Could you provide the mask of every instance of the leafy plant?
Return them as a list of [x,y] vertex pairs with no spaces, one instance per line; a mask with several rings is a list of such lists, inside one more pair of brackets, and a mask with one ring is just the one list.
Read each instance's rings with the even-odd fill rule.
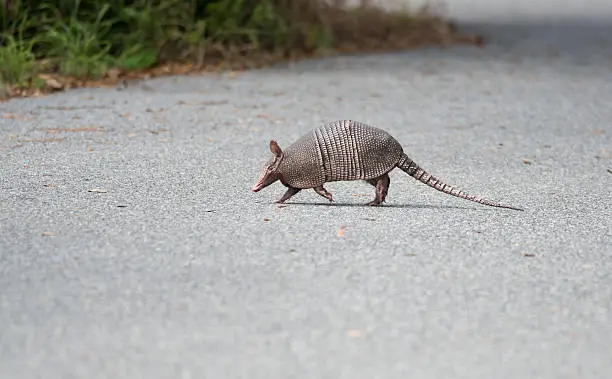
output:
[[208,4],[205,9],[207,16],[205,20],[213,41],[226,46],[231,49],[240,46],[251,46],[255,49],[259,47],[258,30],[249,24],[248,12],[244,12],[248,8],[247,0],[220,0]]
[[[100,77],[114,61],[109,54],[111,44],[108,39],[108,34],[112,26],[112,21],[103,19],[110,6],[106,3],[99,11],[93,22],[81,21],[78,12],[74,11],[67,21],[58,21],[52,26],[46,27],[46,32],[44,36],[45,41],[48,45],[48,55],[55,58],[58,62],[60,73],[84,79],[90,77]],[[76,10],[81,0],[77,0]]]
[[152,50],[137,44],[123,51],[119,57],[115,61],[116,65],[127,71],[149,68],[153,66],[157,63],[157,59],[156,52]]
[[36,58],[33,49],[37,41],[37,38],[27,39],[23,36],[23,32],[29,22],[27,13],[22,15],[21,19],[15,25],[17,32],[12,34],[6,32],[0,35],[0,80],[6,84],[13,85],[22,84],[36,74],[37,68]]
[[5,46],[0,47],[0,77],[2,81],[8,84],[19,84],[31,77],[36,73],[36,57],[32,51],[33,41],[22,41],[17,39],[12,36],[5,36]]

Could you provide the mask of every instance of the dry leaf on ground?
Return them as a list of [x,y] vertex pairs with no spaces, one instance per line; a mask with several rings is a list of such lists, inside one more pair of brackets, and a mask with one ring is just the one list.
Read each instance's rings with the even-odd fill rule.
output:
[[33,139],[19,140],[19,142],[37,142],[41,143],[52,142],[56,142],[65,140],[67,139],[63,137],[61,138],[55,138],[37,139]]
[[155,130],[149,130],[149,132],[153,134],[157,134],[164,133],[169,131],[169,129],[159,129]]
[[280,121],[284,120],[284,118],[271,115],[267,114],[258,114],[257,117],[259,118],[272,120],[276,121]]
[[4,113],[2,116],[2,118],[7,119],[12,119],[25,120],[29,120],[30,118],[13,114],[9,113]]
[[219,100],[199,101],[187,101],[179,100],[176,104],[183,105],[188,105],[192,106],[199,105],[219,105],[226,104],[230,101],[226,100]]
[[60,133],[65,132],[76,132],[97,131],[101,131],[105,130],[100,126],[97,126],[89,125],[91,126],[86,126],[74,128],[50,128],[42,129],[46,132],[52,134]]

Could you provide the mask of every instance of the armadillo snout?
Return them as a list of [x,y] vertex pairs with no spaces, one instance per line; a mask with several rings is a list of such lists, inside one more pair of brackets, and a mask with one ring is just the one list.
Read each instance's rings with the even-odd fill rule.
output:
[[263,170],[255,185],[251,188],[253,192],[257,192],[275,182],[279,179],[279,175],[275,172],[268,172],[267,170]]

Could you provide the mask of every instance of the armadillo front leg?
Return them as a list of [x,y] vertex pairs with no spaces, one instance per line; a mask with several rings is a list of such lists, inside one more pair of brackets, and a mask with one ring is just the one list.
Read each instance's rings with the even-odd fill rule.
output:
[[329,193],[323,186],[319,186],[313,188],[317,194],[322,195],[320,196],[324,197],[330,201],[330,203],[333,203],[333,199],[331,193]]
[[301,191],[301,189],[292,187],[288,187],[287,191],[285,193],[277,202],[278,204],[283,203],[290,198],[296,194]]
[[389,178],[388,174],[384,174],[379,177],[367,180],[367,182],[376,187],[376,198],[372,201],[365,205],[375,206],[380,204],[385,201],[387,195],[390,182],[390,178]]

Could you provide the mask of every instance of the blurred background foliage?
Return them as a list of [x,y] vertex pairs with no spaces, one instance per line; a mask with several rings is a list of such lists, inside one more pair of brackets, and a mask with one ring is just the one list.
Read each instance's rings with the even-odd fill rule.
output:
[[95,79],[104,77],[111,69],[123,72],[148,69],[164,62],[191,62],[196,68],[225,61],[265,55],[284,58],[299,55],[312,55],[327,51],[375,48],[380,46],[408,44],[412,41],[437,42],[450,34],[435,17],[414,16],[404,12],[391,14],[369,5],[366,0],[356,8],[348,9],[342,0],[76,0],[0,0],[0,81],[14,85],[36,85],[41,83],[37,75],[42,72],[82,79]]

